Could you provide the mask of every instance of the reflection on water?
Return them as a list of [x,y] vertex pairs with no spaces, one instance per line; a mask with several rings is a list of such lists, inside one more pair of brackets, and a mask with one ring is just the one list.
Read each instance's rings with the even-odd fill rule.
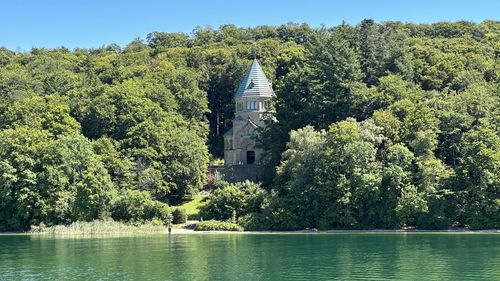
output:
[[0,280],[332,280],[336,279],[355,280],[500,280],[500,234],[426,234],[420,233],[350,234],[208,234],[164,235],[129,237],[87,238],[83,237],[63,238],[54,238],[42,236],[0,236]]

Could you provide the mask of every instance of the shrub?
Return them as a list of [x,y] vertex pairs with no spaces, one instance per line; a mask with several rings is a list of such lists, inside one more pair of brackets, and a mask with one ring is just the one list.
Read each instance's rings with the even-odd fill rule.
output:
[[194,230],[197,231],[244,231],[243,227],[235,223],[222,221],[210,220],[208,221],[199,222],[196,226]]
[[235,211],[239,215],[243,211],[245,203],[244,200],[244,193],[235,185],[230,185],[222,189],[216,189],[212,194],[207,197],[206,202],[200,209],[199,216],[205,219],[226,220],[231,219]]
[[248,181],[241,183],[228,185],[221,189],[217,189],[205,199],[206,203],[200,207],[199,217],[206,219],[227,220],[237,218],[252,212],[259,212],[263,202],[267,194],[258,184]]
[[147,203],[145,207],[145,214],[143,218],[143,220],[152,220],[156,218],[161,220],[165,222],[170,219],[172,215],[169,208],[168,204],[163,203],[163,202],[152,200],[153,201]]
[[175,224],[179,224],[186,223],[187,219],[187,213],[185,209],[180,208],[176,208],[172,213],[173,219],[173,223]]
[[420,214],[417,221],[416,226],[419,229],[434,230],[443,229],[447,229],[451,227],[452,223],[449,218],[435,214],[424,213]]
[[150,194],[147,192],[136,190],[127,190],[119,196],[114,202],[112,208],[112,217],[114,220],[127,221],[149,221],[155,218],[161,219],[163,221],[167,221],[171,215],[167,204],[157,201],[152,199]]
[[268,218],[263,214],[261,213],[250,213],[246,215],[241,217],[237,220],[238,224],[242,226],[245,230],[254,231],[266,230],[270,229],[270,222]]
[[198,213],[193,213],[195,214],[189,214],[187,218],[189,220],[200,220],[201,217],[200,216]]

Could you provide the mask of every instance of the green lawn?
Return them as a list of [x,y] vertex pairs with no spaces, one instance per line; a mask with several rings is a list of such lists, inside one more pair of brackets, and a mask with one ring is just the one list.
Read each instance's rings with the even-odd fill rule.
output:
[[193,195],[193,200],[185,202],[182,204],[177,206],[173,206],[174,208],[178,208],[185,209],[187,213],[188,217],[188,219],[191,218],[196,217],[199,211],[197,207],[201,205],[203,205],[202,204],[201,200],[205,197],[201,195],[195,195],[194,197]]

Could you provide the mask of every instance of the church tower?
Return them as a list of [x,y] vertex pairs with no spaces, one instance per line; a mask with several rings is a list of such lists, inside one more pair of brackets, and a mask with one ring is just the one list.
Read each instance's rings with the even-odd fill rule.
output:
[[261,67],[256,59],[254,59],[235,95],[235,117],[233,120],[233,126],[229,131],[224,134],[224,163],[226,166],[241,165],[251,165],[258,164],[262,156],[263,150],[256,148],[256,140],[257,128],[264,126],[263,117],[266,112],[270,110],[269,103],[275,94]]

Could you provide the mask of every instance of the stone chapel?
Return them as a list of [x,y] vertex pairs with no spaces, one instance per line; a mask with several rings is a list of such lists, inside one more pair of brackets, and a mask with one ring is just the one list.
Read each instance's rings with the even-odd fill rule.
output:
[[267,79],[257,59],[254,59],[235,95],[235,115],[232,128],[224,134],[224,166],[249,165],[257,165],[261,159],[263,150],[256,148],[256,140],[257,128],[261,127],[265,125],[263,120],[264,114],[270,110],[270,101],[275,95],[271,85]]

